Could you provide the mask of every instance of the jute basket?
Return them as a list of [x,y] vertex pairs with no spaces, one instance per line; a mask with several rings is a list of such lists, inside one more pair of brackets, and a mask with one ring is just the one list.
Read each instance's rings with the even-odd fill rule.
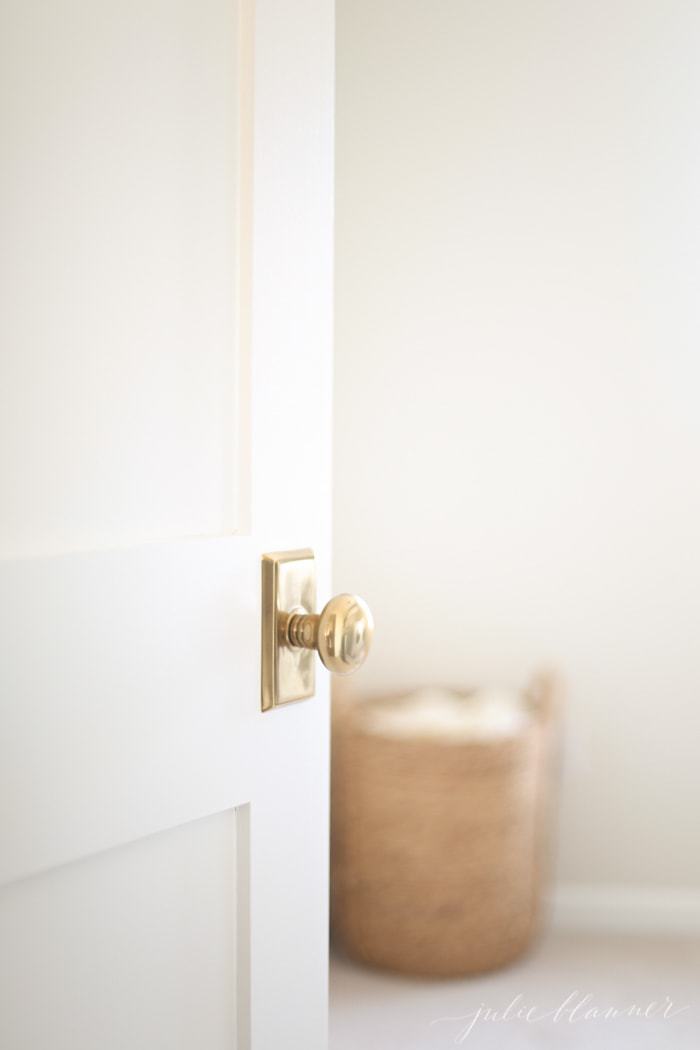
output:
[[559,686],[551,676],[541,676],[527,693],[530,716],[516,736],[502,740],[460,741],[420,736],[401,740],[374,732],[367,717],[372,700],[334,702],[332,788],[332,923],[335,937],[350,955],[368,964],[410,974],[449,976],[485,971],[508,963],[525,950],[537,929],[549,852],[548,845],[556,766]]

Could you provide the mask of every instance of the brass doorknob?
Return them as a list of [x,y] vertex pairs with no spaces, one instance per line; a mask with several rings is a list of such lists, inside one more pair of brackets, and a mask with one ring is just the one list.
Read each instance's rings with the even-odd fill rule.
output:
[[374,629],[373,618],[365,602],[355,595],[341,594],[331,599],[318,615],[316,611],[316,581],[314,553],[310,548],[263,554],[262,558],[261,621],[261,710],[266,711],[315,696],[316,649],[327,669],[345,676],[361,666],[369,651]]
[[374,630],[373,618],[369,608],[361,597],[345,593],[332,597],[319,615],[293,611],[281,619],[280,626],[285,644],[293,648],[316,649],[325,667],[336,674],[345,675],[352,673],[364,663],[370,648]]

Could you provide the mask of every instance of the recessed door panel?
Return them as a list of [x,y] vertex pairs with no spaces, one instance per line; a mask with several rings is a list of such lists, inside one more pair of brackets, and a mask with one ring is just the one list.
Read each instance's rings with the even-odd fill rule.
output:
[[188,1050],[236,1050],[236,923],[237,901],[235,809],[166,831],[0,889],[0,1045],[8,1050],[75,1050],[76,1046],[90,1046],[104,1050]]
[[120,3],[42,3],[37,0],[8,0],[0,16],[0,126],[3,146],[0,311],[10,352],[0,356],[0,488],[4,495],[0,524],[0,557],[51,554],[162,539],[232,532],[236,526],[239,372],[238,231],[240,68],[237,0],[126,0]]

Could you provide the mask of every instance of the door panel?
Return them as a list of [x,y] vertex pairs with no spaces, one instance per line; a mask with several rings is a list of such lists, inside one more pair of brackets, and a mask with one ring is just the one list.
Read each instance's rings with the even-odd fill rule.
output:
[[3,5],[2,137],[10,162],[2,171],[4,316],[0,400],[0,975],[0,1045],[27,1050],[182,1047],[321,1050],[326,1044],[328,760],[328,689],[321,671],[314,699],[263,715],[260,708],[260,560],[263,552],[312,546],[316,552],[319,594],[329,593],[333,114],[333,14],[330,0],[175,0],[40,3],[10,0]]
[[0,897],[0,939],[13,948],[11,966],[0,975],[3,1026],[14,1034],[12,1050],[43,1046],[66,1050],[85,1044],[107,1050],[122,1050],[126,1047],[149,1047],[153,1050],[190,1050],[201,1045],[214,1050],[233,1050],[236,1044],[236,812],[231,809],[9,886]]
[[6,500],[0,520],[0,554],[6,556],[50,553],[234,530],[235,508],[239,331],[238,279],[241,75],[248,75],[239,56],[239,14],[235,0],[128,0],[122,3],[43,3],[34,0],[3,3],[0,54],[2,72],[4,237],[14,250],[3,254],[2,317],[13,353],[1,356],[0,483]]

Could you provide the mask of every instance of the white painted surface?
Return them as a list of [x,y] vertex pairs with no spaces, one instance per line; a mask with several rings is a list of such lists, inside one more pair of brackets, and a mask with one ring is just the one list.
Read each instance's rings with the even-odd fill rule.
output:
[[[3,260],[11,278],[3,350],[2,538],[0,542],[0,911],[12,924],[12,937],[0,938],[0,969],[15,976],[0,988],[0,1045],[19,1050],[46,1050],[45,1027],[52,1024],[52,1045],[95,1050],[94,1025],[123,1013],[137,1023],[129,1050],[193,1045],[186,1032],[212,1033],[210,1045],[249,1047],[323,1048],[326,1042],[328,745],[327,682],[320,670],[316,699],[265,715],[259,711],[260,557],[264,551],[312,545],[316,552],[319,595],[329,592],[333,16],[326,0],[286,8],[269,0],[90,5],[81,1],[58,14],[37,3],[6,4],[3,10],[3,139],[13,146],[3,196]],[[196,951],[221,927],[206,966],[175,954],[163,971],[167,930],[177,942],[193,913],[201,915]],[[77,1015],[79,977],[93,965],[101,990],[82,1029]],[[222,849],[219,815],[236,811],[239,833],[236,854]],[[52,1017],[60,957],[75,961],[76,973],[61,976],[67,1000]],[[153,970],[134,1003],[140,959]],[[160,1018],[161,1005],[177,993],[177,1017]],[[126,1045],[110,1022],[100,1045]],[[144,877],[169,870],[161,891]],[[125,989],[121,1005],[110,999],[109,987]]]
[[[12,884],[0,894],[0,937],[4,947],[0,997],[4,1017],[13,1015],[16,1003],[23,1003],[22,1029],[3,1045],[16,1050],[31,1047],[71,1050],[78,1045],[120,1050],[126,1047],[183,1050],[199,1046],[212,1050],[229,1050],[236,1045],[236,1005],[233,993],[236,981],[236,811],[229,810]],[[27,1002],[27,988],[31,989],[33,1009]]]
[[662,935],[666,934],[682,937],[700,938],[700,890],[669,887],[655,887],[615,885],[587,885],[565,884],[557,889],[553,902],[553,922],[557,929],[566,932],[583,932]]
[[208,0],[202,7],[183,0],[126,3],[40,5],[14,2],[4,4],[2,40],[4,195],[2,317],[9,352],[1,358],[0,475],[4,499],[0,530],[2,556],[46,554],[157,539],[232,531],[235,521],[234,486],[236,351],[235,274],[237,195],[232,175],[238,163],[236,0]]
[[700,721],[700,623],[699,340],[700,151],[698,147],[700,8],[686,0],[640,4],[625,0],[547,4],[450,0],[439,5],[381,0],[338,0],[337,236],[337,344],[335,400],[335,588],[355,587],[368,599],[377,620],[376,644],[359,687],[368,692],[434,682],[521,685],[538,664],[549,661],[563,668],[571,686],[560,873],[566,883],[692,890],[700,885],[700,839],[697,834]]

